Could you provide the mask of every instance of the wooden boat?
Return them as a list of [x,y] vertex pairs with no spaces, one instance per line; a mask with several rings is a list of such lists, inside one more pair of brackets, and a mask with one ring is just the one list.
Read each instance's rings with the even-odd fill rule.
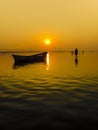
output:
[[30,63],[41,62],[45,62],[46,61],[46,57],[48,52],[44,52],[37,54],[28,56],[24,56],[20,55],[12,54],[13,57],[15,62],[14,64],[25,64]]

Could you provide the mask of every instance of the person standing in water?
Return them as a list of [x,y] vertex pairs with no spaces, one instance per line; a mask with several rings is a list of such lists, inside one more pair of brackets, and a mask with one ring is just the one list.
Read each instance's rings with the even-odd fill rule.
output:
[[75,52],[76,58],[78,54],[78,49],[76,47]]
[[75,56],[76,56],[75,59],[75,64],[78,65],[78,56],[77,58],[78,53],[78,49],[76,48],[74,52]]

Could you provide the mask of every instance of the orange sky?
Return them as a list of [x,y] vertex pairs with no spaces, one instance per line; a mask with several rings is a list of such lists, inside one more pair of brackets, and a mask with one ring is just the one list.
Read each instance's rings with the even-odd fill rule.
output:
[[[4,0],[0,1],[0,50],[40,50],[44,49],[57,50],[65,50],[72,49],[76,47],[80,48],[81,49],[98,49],[98,0],[15,0]],[[44,44],[44,38],[50,38],[52,42],[49,47]]]

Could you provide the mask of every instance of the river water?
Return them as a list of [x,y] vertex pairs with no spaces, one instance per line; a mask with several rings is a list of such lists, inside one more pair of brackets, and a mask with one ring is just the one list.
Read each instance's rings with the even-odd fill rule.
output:
[[[0,124],[1,128],[6,130],[8,129],[12,129],[16,130],[23,129],[43,128],[48,129],[57,129],[84,128],[98,128],[97,124],[98,124],[98,52],[86,52],[84,53],[80,52],[77,59],[69,52],[49,52],[47,58],[47,63],[39,63],[29,64],[22,66],[14,66],[14,60],[11,53],[0,53]],[[22,55],[28,55],[30,54],[21,54]]]

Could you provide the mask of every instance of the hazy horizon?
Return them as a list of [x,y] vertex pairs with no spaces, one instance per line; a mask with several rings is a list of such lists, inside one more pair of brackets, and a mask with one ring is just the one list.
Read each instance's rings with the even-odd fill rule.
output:
[[[0,24],[0,51],[11,50],[66,50],[70,50],[76,47],[80,49],[81,50],[98,50],[98,1],[96,0],[65,0],[19,0],[15,1],[11,0],[4,0],[0,2],[0,15],[1,19]],[[44,41],[47,37],[51,40],[51,44],[49,46],[45,45]]]

